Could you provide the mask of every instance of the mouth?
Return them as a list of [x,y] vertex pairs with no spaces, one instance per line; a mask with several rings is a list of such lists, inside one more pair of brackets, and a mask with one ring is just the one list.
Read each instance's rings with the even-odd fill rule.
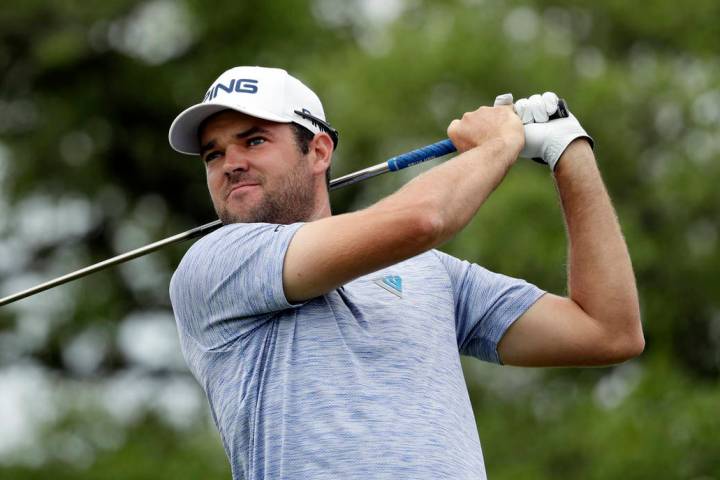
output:
[[239,184],[232,185],[226,197],[227,198],[236,193],[239,193],[247,191],[255,187],[259,187],[259,183],[237,183]]

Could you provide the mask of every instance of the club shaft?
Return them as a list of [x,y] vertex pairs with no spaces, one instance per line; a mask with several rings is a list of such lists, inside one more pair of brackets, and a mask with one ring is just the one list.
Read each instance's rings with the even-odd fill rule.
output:
[[[222,226],[220,219],[125,253],[43,283],[33,287],[0,299],[0,306],[5,305],[104,269],[150,253],[168,245],[189,239],[201,237],[213,231]],[[352,173],[331,181],[329,188],[333,190],[348,186],[391,171],[396,171],[457,151],[450,140],[446,139],[397,156],[374,166]],[[552,119],[568,117],[569,115],[565,101],[560,99],[557,112],[549,117]]]
[[[201,237],[223,226],[219,219],[211,222],[111,258],[64,275],[38,285],[0,299],[0,306],[8,304],[110,267],[150,253],[169,245],[190,239]],[[444,140],[397,156],[374,166],[335,179],[330,182],[330,190],[335,190],[392,171],[397,171],[440,156],[454,152],[455,148],[449,140]]]

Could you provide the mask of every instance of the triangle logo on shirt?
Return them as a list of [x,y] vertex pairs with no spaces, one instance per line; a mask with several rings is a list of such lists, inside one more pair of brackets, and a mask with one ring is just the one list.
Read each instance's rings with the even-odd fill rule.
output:
[[382,277],[378,277],[373,280],[376,284],[401,298],[402,298],[402,280],[400,276],[391,275],[387,275]]

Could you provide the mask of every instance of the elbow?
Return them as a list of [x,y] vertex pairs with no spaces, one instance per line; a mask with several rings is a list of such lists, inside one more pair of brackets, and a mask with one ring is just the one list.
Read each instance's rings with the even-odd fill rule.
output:
[[414,237],[419,240],[427,248],[435,248],[447,239],[446,229],[446,223],[440,212],[436,209],[430,208],[420,209],[414,220],[415,233]]
[[622,363],[637,357],[641,355],[645,348],[645,339],[641,330],[621,335],[615,335],[615,337],[606,343],[609,347],[605,353],[606,357],[606,363],[613,364]]
[[638,308],[634,308],[626,323],[629,329],[622,337],[622,353],[626,356],[625,361],[639,356],[645,351],[645,340],[643,332],[640,312]]
[[444,221],[440,215],[433,214],[431,215],[426,215],[422,222],[422,234],[431,241],[434,247],[446,238]]
[[453,236],[453,225],[454,221],[441,199],[430,193],[426,195],[413,195],[411,199],[404,195],[400,195],[402,191],[387,198],[367,209],[375,214],[383,215],[388,221],[392,222],[392,230],[384,233],[397,233],[402,245],[421,249],[418,251],[424,251],[438,246]]
[[594,343],[597,348],[598,364],[611,365],[625,362],[641,355],[645,349],[645,340],[643,332],[640,310],[636,304],[617,311],[611,316],[596,320],[596,324],[600,327],[598,331],[599,335]]
[[645,346],[645,341],[644,337],[641,333],[639,336],[630,339],[626,339],[619,352],[620,354],[621,361],[626,361],[635,358],[639,356],[644,352]]
[[[640,326],[636,335],[634,336],[632,348],[633,358],[640,356],[644,352],[646,344],[644,335],[642,331],[642,327]],[[640,324],[639,319],[637,324]]]

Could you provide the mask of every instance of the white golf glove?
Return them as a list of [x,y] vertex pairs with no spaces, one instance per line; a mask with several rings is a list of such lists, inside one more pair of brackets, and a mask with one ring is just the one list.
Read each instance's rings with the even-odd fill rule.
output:
[[[546,92],[541,95],[536,94],[527,99],[523,98],[514,103],[514,109],[524,124],[525,136],[525,145],[520,154],[521,157],[530,158],[541,163],[548,164],[553,172],[560,157],[570,143],[577,138],[586,138],[593,147],[593,140],[581,126],[576,118],[568,111],[569,117],[549,120],[549,117],[557,112],[559,99],[554,92]],[[513,101],[512,94],[498,95],[493,106],[506,105],[511,105]]]

